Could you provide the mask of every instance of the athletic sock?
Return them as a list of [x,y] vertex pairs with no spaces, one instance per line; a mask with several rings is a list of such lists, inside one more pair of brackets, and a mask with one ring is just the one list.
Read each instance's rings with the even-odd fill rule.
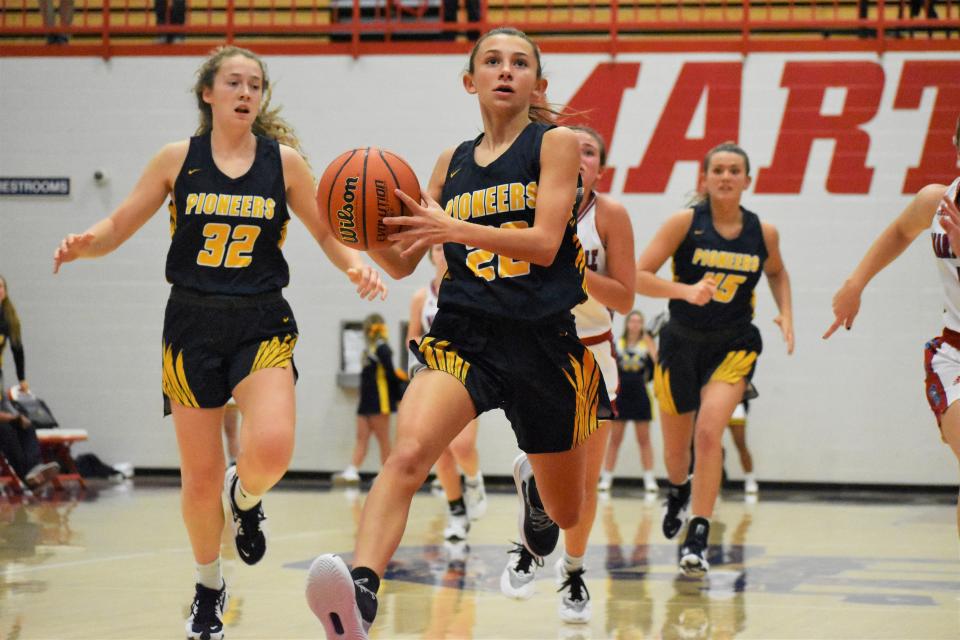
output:
[[233,498],[239,510],[244,511],[250,510],[258,504],[262,499],[262,495],[255,495],[244,490],[242,486],[242,482],[238,476],[235,488]]
[[575,571],[582,569],[584,565],[584,556],[575,557],[570,555],[566,550],[563,557],[565,571],[569,574]]
[[223,585],[223,581],[221,567],[221,561],[219,557],[212,562],[207,564],[196,564],[196,568],[197,582],[207,588],[219,591]]

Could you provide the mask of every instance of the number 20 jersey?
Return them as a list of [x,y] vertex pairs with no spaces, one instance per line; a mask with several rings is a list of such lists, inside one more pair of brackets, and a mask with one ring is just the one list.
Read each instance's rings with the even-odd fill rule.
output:
[[[443,244],[448,269],[439,292],[439,309],[456,308],[483,315],[536,322],[554,317],[569,310],[586,299],[584,284],[585,257],[576,233],[576,218],[572,209],[560,246],[552,264],[545,267],[497,255],[488,251],[450,242]],[[474,151],[483,136],[459,144],[451,158],[440,201],[448,215],[467,222],[501,228],[525,228],[534,226],[542,138],[545,132],[555,126],[532,122],[520,134],[507,151],[486,166],[479,166],[474,159]]]
[[289,269],[281,251],[290,217],[285,201],[285,187],[279,144],[274,140],[258,136],[254,162],[245,174],[232,179],[220,171],[213,160],[210,133],[191,138],[187,155],[175,182],[170,216],[171,242],[166,261],[166,278],[170,283],[205,293],[223,295],[252,295],[281,289],[289,283]]

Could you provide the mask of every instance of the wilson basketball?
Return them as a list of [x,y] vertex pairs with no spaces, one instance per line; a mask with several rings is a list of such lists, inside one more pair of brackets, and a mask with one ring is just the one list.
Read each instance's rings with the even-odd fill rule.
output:
[[410,214],[393,190],[398,188],[416,201],[420,202],[420,186],[415,174],[406,161],[394,153],[374,147],[352,149],[341,154],[331,162],[322,175],[317,192],[317,201],[322,215],[326,216],[335,237],[346,246],[359,250],[380,249],[390,246],[387,235],[403,229],[399,227],[389,227],[383,223],[382,218]]

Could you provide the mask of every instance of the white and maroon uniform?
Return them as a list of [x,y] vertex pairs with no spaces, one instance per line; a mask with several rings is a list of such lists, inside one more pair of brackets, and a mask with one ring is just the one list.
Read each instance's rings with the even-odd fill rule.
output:
[[[944,330],[942,335],[929,341],[925,347],[925,390],[928,401],[939,422],[949,406],[960,397],[960,261],[950,245],[948,237],[940,222],[942,212],[939,206],[930,228],[932,246],[943,286]],[[960,187],[960,178],[956,178],[948,187],[946,195],[955,201]]]
[[438,292],[435,286],[433,278],[425,288],[426,293],[421,313],[421,327],[424,334],[428,333],[438,312]]
[[[609,309],[590,294],[588,289],[588,299],[572,309],[576,323],[577,333],[582,343],[591,350],[600,368],[610,400],[615,400],[619,382],[612,328],[612,315]],[[588,268],[601,275],[607,275],[606,252],[598,231],[596,221],[597,205],[598,201],[595,193],[591,192],[588,206],[578,215],[577,236],[582,246]]]
[[[425,296],[420,316],[422,335],[426,335],[430,330],[438,311],[438,291],[432,278],[425,288]],[[409,371],[409,376],[412,378],[415,373],[427,367],[420,363],[416,356],[417,347],[416,344],[417,341],[413,341],[408,347],[411,353]]]

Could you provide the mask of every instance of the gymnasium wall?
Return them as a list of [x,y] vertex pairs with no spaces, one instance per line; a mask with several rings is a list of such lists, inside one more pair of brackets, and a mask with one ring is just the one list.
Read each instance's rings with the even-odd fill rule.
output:
[[[903,208],[912,192],[927,182],[950,181],[958,172],[950,137],[960,106],[960,54],[812,54],[694,55],[548,55],[545,59],[551,101],[574,105],[611,140],[608,190],[628,206],[640,250],[668,214],[682,207],[695,185],[697,162],[714,143],[736,138],[750,152],[754,182],[743,203],[777,226],[793,284],[797,349],[789,358],[774,323],[775,307],[765,283],[758,290],[757,322],[766,343],[755,380],[761,393],[750,414],[748,434],[760,479],[825,482],[956,484],[956,462],[941,441],[923,395],[922,347],[940,328],[939,287],[928,241],[922,237],[868,289],[855,329],[825,342],[820,337],[831,321],[830,298],[874,238]],[[52,251],[65,233],[81,231],[114,208],[132,188],[147,161],[164,143],[190,135],[196,124],[196,108],[190,90],[199,58],[0,59],[0,176],[70,176],[73,188],[69,197],[0,197],[0,269],[23,321],[28,380],[65,426],[89,430],[88,448],[110,462],[126,460],[145,467],[176,467],[177,456],[171,420],[161,418],[160,332],[167,287],[162,276],[169,234],[166,211],[159,212],[129,242],[105,259],[68,264],[58,277],[51,274]],[[481,124],[475,100],[461,89],[462,56],[268,57],[276,101],[296,126],[316,173],[344,149],[373,144],[401,153],[426,182],[439,151],[479,132]],[[293,222],[285,249],[292,273],[288,296],[303,334],[298,344],[298,438],[293,470],[337,470],[346,465],[353,441],[356,394],[336,387],[340,322],[375,310],[385,313],[398,346],[397,324],[407,315],[409,297],[431,276],[428,263],[406,280],[392,283],[388,302],[372,304],[358,300],[343,276],[329,264],[301,224]],[[508,473],[516,444],[501,413],[481,418],[481,462],[486,473]],[[620,457],[622,475],[639,475],[636,445],[629,440]],[[637,298],[648,317],[665,307],[665,301]],[[734,448],[728,446],[727,467],[733,477],[741,475]],[[7,385],[16,376],[9,350],[4,360]],[[662,474],[660,430],[654,426],[658,471]],[[97,169],[107,174],[102,186],[92,178]],[[366,468],[375,469],[373,450]]]

